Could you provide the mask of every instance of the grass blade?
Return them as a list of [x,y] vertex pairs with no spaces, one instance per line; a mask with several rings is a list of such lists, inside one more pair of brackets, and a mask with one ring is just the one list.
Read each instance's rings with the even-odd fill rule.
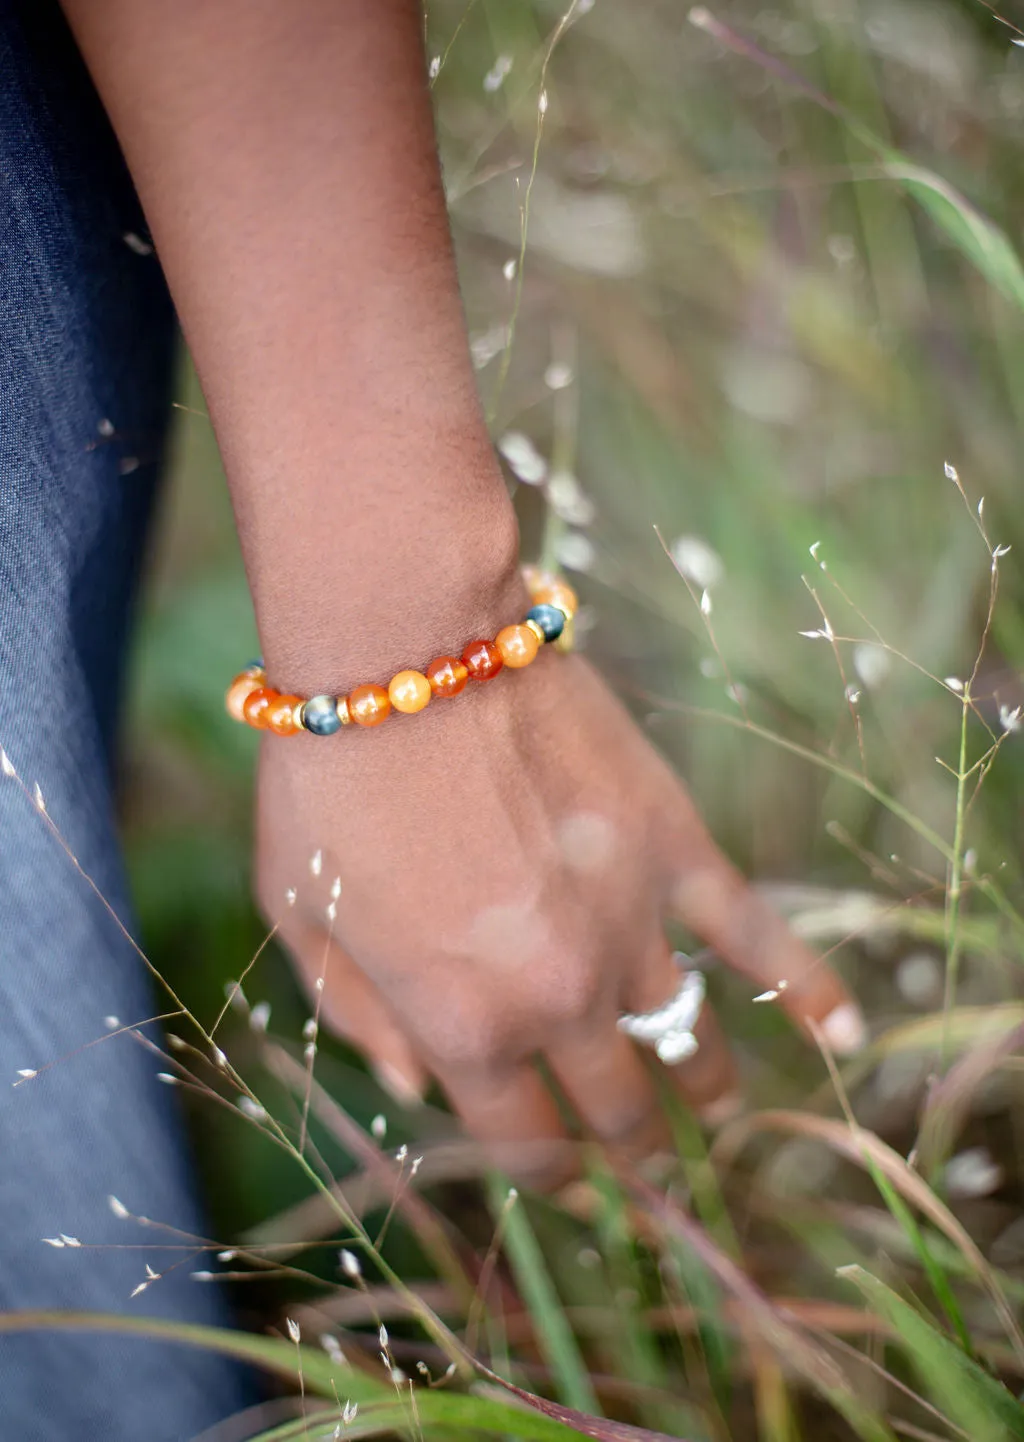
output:
[[832,114],[882,162],[883,173],[900,183],[960,251],[994,287],[1024,310],[1024,266],[1006,234],[950,184],[886,143],[863,122],[805,79],[801,74],[711,14],[705,7],[696,7],[690,11],[690,22],[735,52],[751,60]]
[[[334,1401],[336,1393],[357,1403],[382,1425],[371,1431],[403,1431],[409,1423],[409,1409],[396,1401],[394,1390],[352,1366],[335,1363],[322,1351],[276,1338],[254,1335],[235,1330],[176,1322],[158,1318],[82,1312],[26,1311],[0,1313],[0,1332],[67,1329],[121,1333],[196,1346],[238,1358],[297,1382],[300,1362],[307,1392]],[[520,1437],[530,1442],[565,1442],[581,1429],[562,1419],[570,1413],[505,1382],[501,1383],[527,1406],[508,1404],[492,1398],[428,1388],[416,1388],[416,1411],[425,1430],[441,1428],[446,1434],[468,1432]],[[634,1428],[605,1432],[593,1431],[592,1427],[618,1426],[585,1417],[590,1435],[614,1439],[659,1437]]]
[[[595,1161],[589,1175],[597,1198],[596,1229],[613,1299],[636,1297],[631,1301],[617,1301],[615,1312],[617,1327],[615,1338],[608,1340],[618,1355],[618,1370],[632,1381],[665,1394],[670,1392],[671,1384],[656,1334],[645,1322],[643,1301],[645,1289],[643,1271],[636,1254],[635,1241],[622,1191],[613,1175]],[[683,1423],[683,1407],[640,1401],[638,1405],[642,1419],[676,1434]]]
[[859,1129],[855,1136],[847,1123],[806,1113],[773,1110],[754,1114],[731,1123],[720,1135],[713,1151],[724,1158],[731,1157],[746,1138],[761,1130],[776,1130],[818,1139],[857,1165],[869,1170],[868,1160],[887,1179],[901,1196],[931,1221],[959,1250],[975,1276],[989,1294],[1017,1355],[1024,1361],[1024,1337],[997,1277],[976,1244],[962,1225],[922,1179],[899,1154],[873,1134]]
[[538,1344],[556,1380],[559,1393],[565,1403],[581,1412],[599,1414],[600,1406],[574,1335],[566,1317],[529,1220],[521,1202],[505,1210],[510,1188],[507,1179],[492,1174],[488,1187],[494,1218],[503,1217],[504,1244],[518,1286],[536,1327]]
[[838,1274],[857,1286],[874,1310],[888,1321],[902,1342],[927,1391],[969,1435],[973,1442],[1004,1442],[1008,1439],[1024,1438],[1024,1409],[1001,1383],[990,1376],[938,1331],[930,1322],[883,1283],[859,1266],[841,1268]]
[[701,1227],[676,1204],[641,1181],[623,1179],[627,1190],[666,1234],[692,1248],[725,1291],[742,1307],[747,1327],[754,1329],[768,1346],[837,1410],[863,1442],[895,1442],[894,1434],[884,1420],[862,1402],[846,1373],[822,1347],[808,1338],[783,1315],[733,1260],[716,1248]]

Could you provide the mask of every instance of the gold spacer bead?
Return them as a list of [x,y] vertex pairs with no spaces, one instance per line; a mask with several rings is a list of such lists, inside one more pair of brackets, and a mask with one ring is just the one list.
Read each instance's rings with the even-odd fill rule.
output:
[[528,618],[525,622],[526,627],[532,631],[541,645],[545,645],[546,637],[539,623],[532,619]]
[[304,719],[304,712],[306,703],[304,699],[293,707],[293,715],[296,726],[300,729],[305,730]]
[[561,653],[568,653],[572,651],[574,646],[574,615],[563,611],[566,621],[562,632],[554,643],[556,650]]
[[352,718],[349,710],[347,697],[341,695],[336,702],[336,710],[339,720],[343,726],[351,724]]

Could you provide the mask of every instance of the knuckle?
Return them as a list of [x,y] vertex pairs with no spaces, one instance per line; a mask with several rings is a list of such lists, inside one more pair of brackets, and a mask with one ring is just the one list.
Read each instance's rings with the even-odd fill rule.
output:
[[575,958],[551,965],[546,969],[543,980],[530,989],[529,999],[535,1013],[539,1012],[547,1021],[564,1024],[584,1021],[596,1009],[602,990],[602,978],[598,967]]
[[508,1050],[507,1030],[496,1011],[467,1000],[458,1006],[449,1008],[444,1018],[432,1025],[425,1039],[432,1054],[442,1068],[453,1070],[477,1070],[493,1066]]

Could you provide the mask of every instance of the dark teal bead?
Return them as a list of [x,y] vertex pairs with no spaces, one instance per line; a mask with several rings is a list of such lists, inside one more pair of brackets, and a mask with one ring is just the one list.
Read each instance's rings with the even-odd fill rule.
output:
[[337,712],[337,698],[325,695],[321,695],[308,699],[304,705],[302,717],[304,727],[313,734],[323,736],[332,734],[338,731],[342,725]]
[[552,642],[560,636],[564,628],[565,622],[565,614],[555,606],[545,603],[534,605],[528,612],[525,619],[534,621],[542,630],[546,642]]
[[246,670],[265,670],[265,664],[262,658],[249,661],[246,666]]

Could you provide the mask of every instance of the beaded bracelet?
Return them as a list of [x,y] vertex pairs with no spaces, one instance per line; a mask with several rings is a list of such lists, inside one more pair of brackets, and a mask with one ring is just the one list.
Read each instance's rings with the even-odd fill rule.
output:
[[423,710],[433,697],[446,698],[460,694],[470,679],[481,683],[493,678],[505,667],[520,669],[532,663],[544,643],[555,643],[558,650],[570,650],[577,599],[571,588],[561,580],[534,567],[524,567],[523,576],[532,604],[522,623],[505,626],[493,640],[474,640],[465,647],[460,658],[446,655],[433,660],[424,672],[406,669],[394,675],[387,687],[373,683],[358,686],[346,696],[319,695],[306,699],[294,694],[283,694],[268,686],[263,661],[254,662],[233,679],[226,693],[226,708],[234,720],[284,736],[304,731],[320,736],[331,735],[352,722],[365,728],[380,725],[392,711],[414,713]]

